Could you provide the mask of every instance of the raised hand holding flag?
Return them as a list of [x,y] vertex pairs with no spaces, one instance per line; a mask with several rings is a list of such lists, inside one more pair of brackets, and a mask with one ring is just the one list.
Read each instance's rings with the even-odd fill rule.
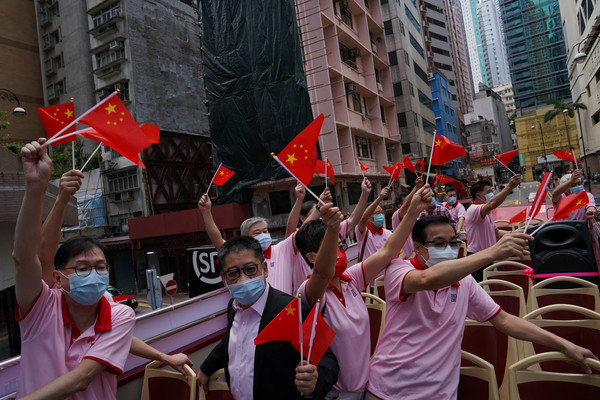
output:
[[537,215],[543,203],[547,193],[548,186],[551,180],[552,174],[551,172],[546,172],[536,194],[533,204],[528,215],[528,220],[525,227],[525,233],[533,217]]
[[531,233],[532,236],[536,234],[539,230],[549,222],[567,218],[569,214],[589,203],[589,198],[587,192],[584,190],[576,194],[571,194],[560,200],[558,205],[552,218],[547,220],[545,223],[538,227],[535,231]]
[[396,181],[402,168],[402,165],[398,160],[392,167],[384,166],[381,167],[391,175],[390,180],[387,186],[390,187],[392,183]]
[[[320,361],[332,342],[336,334],[335,332],[326,322],[319,311],[320,301],[316,303],[302,325],[302,335],[304,341],[308,340],[309,344],[308,350],[305,346],[302,352],[303,356],[313,365],[317,365]],[[299,347],[292,342],[295,348],[300,351]]]
[[319,160],[316,161],[315,168],[315,173],[319,173],[327,175],[326,176],[326,178],[330,178],[331,180],[331,184],[334,185],[334,172],[333,167],[330,161],[327,158],[327,161]]
[[440,165],[459,157],[466,156],[463,147],[455,144],[447,138],[443,136],[438,136],[436,131],[434,130],[432,147],[426,180],[426,184],[428,179],[431,165]]
[[227,182],[235,173],[234,171],[230,170],[224,167],[221,162],[208,186],[206,193],[209,193],[210,188],[213,183],[218,186],[221,186]]
[[[74,103],[71,101],[66,103],[50,106],[37,108],[38,113],[49,140],[52,138],[66,126],[70,124],[75,119],[74,110]],[[62,139],[55,141],[55,144],[61,144],[76,140],[75,136],[68,138]],[[66,133],[75,132],[75,125],[73,125],[64,132]]]
[[500,154],[494,156],[495,159],[499,162],[512,173],[513,173],[513,175],[517,174],[509,168],[508,164],[519,150],[517,149],[511,151]]
[[271,341],[289,341],[293,343],[299,343],[300,322],[302,321],[299,298],[293,298],[290,302],[257,336],[254,340],[254,344],[257,345]]

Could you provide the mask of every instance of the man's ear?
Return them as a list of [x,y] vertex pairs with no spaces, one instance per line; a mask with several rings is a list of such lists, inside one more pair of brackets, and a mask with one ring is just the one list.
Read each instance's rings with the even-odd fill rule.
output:
[[263,263],[263,275],[265,279],[268,277],[268,265],[266,260],[264,260]]
[[317,254],[313,252],[310,252],[306,254],[306,256],[313,266],[315,263]]
[[220,272],[220,277],[224,285],[227,286],[227,283],[224,275],[223,272]]
[[57,270],[53,270],[52,273],[54,283],[57,288],[62,288],[62,284],[61,280],[63,279],[67,279]]

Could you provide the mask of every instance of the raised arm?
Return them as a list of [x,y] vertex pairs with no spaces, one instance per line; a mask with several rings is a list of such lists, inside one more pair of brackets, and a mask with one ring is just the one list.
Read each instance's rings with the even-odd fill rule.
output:
[[12,254],[15,268],[15,285],[16,299],[21,311],[27,312],[40,292],[42,275],[40,259],[38,255],[41,239],[42,206],[52,167],[52,162],[47,153],[47,149],[41,146],[47,139],[41,138],[24,146],[21,151],[25,181],[25,192],[15,229],[14,249]]
[[163,353],[134,336],[132,340],[130,351],[131,354],[144,358],[152,360],[156,360],[166,364],[186,376],[184,365],[186,364],[192,367],[194,363],[183,353],[181,353],[170,355]]
[[516,174],[511,177],[508,183],[503,190],[496,195],[487,203],[481,208],[482,217],[484,217],[493,210],[501,205],[505,200],[512,190],[518,186],[521,182],[521,174]]
[[343,214],[330,203],[320,208],[319,212],[323,222],[328,228],[325,233],[316,256],[312,273],[306,284],[306,300],[311,308],[313,307],[317,300],[323,298],[325,292],[335,273],[335,265],[337,257],[337,247],[339,238],[340,224],[343,219]]
[[[327,186],[319,196],[320,200],[324,203],[320,203],[316,205],[319,206],[319,204],[323,204],[332,203],[332,196],[330,191],[328,187]],[[304,221],[304,223],[320,218],[320,214],[317,212],[312,212]]]
[[577,184],[577,183],[582,176],[582,170],[575,170],[571,175],[570,179],[559,185],[555,189],[552,193],[552,200],[553,204],[559,202],[561,194],[565,193],[569,188]]
[[65,210],[72,197],[80,189],[84,176],[82,172],[78,170],[70,170],[62,175],[59,186],[59,192],[55,202],[50,212],[42,225],[41,236],[41,244],[39,250],[39,258],[41,263],[42,273],[42,278],[50,288],[53,284],[54,256],[59,245],[61,228]]
[[507,259],[511,257],[523,257],[527,240],[533,240],[532,236],[522,233],[515,232],[503,236],[494,246],[463,258],[448,261],[444,261],[424,270],[414,270],[407,274],[404,281],[402,292],[403,294],[412,293],[424,290],[434,290],[449,286],[482,267],[491,263]]
[[380,192],[379,196],[367,207],[362,216],[358,224],[358,228],[360,232],[364,232],[370,218],[374,213],[377,207],[381,202],[383,200],[388,196],[390,191],[389,187],[384,187]]
[[361,194],[358,202],[348,219],[348,223],[347,232],[353,232],[354,228],[359,222],[365,210],[369,195],[372,189],[372,185],[366,176],[361,183]]
[[422,176],[420,176],[416,178],[415,185],[411,191],[406,197],[403,202],[398,211],[398,213],[399,221],[403,219],[407,211],[413,197],[417,191],[423,187],[423,180]]
[[304,187],[298,182],[295,188],[296,199],[288,217],[286,228],[285,236],[286,238],[295,232],[297,228],[301,210],[302,204],[304,200],[306,191]]
[[363,270],[366,282],[370,282],[377,277],[382,270],[387,267],[392,260],[397,257],[404,244],[408,238],[419,215],[423,210],[429,206],[432,198],[432,193],[429,189],[429,185],[426,185],[414,193],[404,218],[385,243],[383,247],[366,259],[363,263]]
[[198,207],[201,211],[204,221],[206,230],[209,237],[216,250],[219,250],[225,242],[218,227],[217,226],[213,218],[211,210],[212,204],[208,194],[204,194],[201,198],[198,203]]

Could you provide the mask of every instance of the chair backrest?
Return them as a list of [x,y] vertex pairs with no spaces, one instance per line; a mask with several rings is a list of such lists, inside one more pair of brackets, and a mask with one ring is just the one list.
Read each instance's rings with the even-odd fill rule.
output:
[[467,257],[467,248],[466,241],[461,239],[460,240],[460,246],[458,256],[457,258]]
[[567,276],[550,277],[536,284],[531,288],[531,310],[554,304],[571,304],[580,306],[600,313],[600,293],[597,285],[580,278]]
[[[600,354],[600,314],[585,308],[573,305],[562,304],[543,307],[533,311],[526,315],[524,319],[543,329],[553,333],[578,345],[589,349],[595,354]],[[535,343],[526,342],[525,355],[527,356],[555,350],[552,348]],[[580,369],[576,365],[561,363],[557,367],[550,363],[544,363],[543,367],[553,368],[560,372],[568,372],[579,373]],[[573,319],[548,319],[547,316],[568,316]]]
[[385,294],[384,283],[385,275],[380,275],[382,276],[377,277],[374,282],[374,295],[385,301]]
[[514,230],[514,225],[508,220],[495,220],[496,225],[498,229],[509,231],[509,232]]
[[[528,357],[510,366],[509,370],[510,382],[510,400],[534,400],[542,399],[547,400],[575,398],[580,399],[598,399],[600,395],[600,375],[596,374],[589,375],[582,373],[565,373],[543,370],[539,370],[539,365],[551,361],[559,363],[571,363],[570,359],[560,352],[548,352]],[[589,358],[585,362],[595,371],[600,372],[600,361]]]
[[481,358],[471,353],[465,351],[461,351],[461,358],[460,377],[458,389],[458,398],[462,400],[478,400],[482,399],[499,400],[499,392],[493,365]]
[[517,316],[522,317],[527,313],[523,290],[520,286],[511,282],[499,279],[490,279],[479,282],[479,285],[493,298],[495,302],[501,306],[504,311]]
[[471,353],[483,359],[493,365],[501,397],[505,398],[504,394],[508,392],[507,374],[508,366],[517,361],[518,357],[517,341],[496,329],[490,322],[481,323],[473,320],[467,319],[465,323],[465,327],[461,349]]
[[384,300],[374,295],[362,292],[361,294],[365,301],[369,316],[370,328],[371,356],[373,355],[380,335],[384,328],[386,309],[386,304]]
[[144,380],[143,382],[141,400],[165,399],[166,398],[173,400],[196,400],[196,392],[197,388],[195,371],[186,364],[184,367],[188,376],[185,376],[180,373],[159,368],[162,364],[158,361],[151,361],[145,368]]
[[528,275],[525,275],[523,271],[530,268],[530,267],[522,263],[514,261],[502,261],[495,263],[484,269],[483,274],[483,280],[496,279],[502,279],[519,285],[523,290],[523,292],[526,303],[532,283]]
[[198,400],[234,400],[233,394],[232,395],[225,379],[225,374],[224,369],[219,369],[212,374],[209,378],[208,387],[208,393],[205,393],[203,388],[200,385],[199,391],[199,395]]

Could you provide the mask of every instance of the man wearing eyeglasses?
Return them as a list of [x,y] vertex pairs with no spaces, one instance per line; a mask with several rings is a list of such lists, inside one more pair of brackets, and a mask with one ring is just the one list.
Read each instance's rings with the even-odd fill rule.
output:
[[46,139],[40,139],[26,145],[22,150],[23,166],[25,177],[25,194],[16,225],[13,258],[15,266],[15,288],[17,304],[16,317],[20,324],[22,345],[18,397],[26,399],[63,399],[70,396],[74,399],[116,399],[116,374],[121,373],[129,352],[135,319],[133,310],[126,306],[108,302],[103,296],[108,284],[109,267],[104,247],[94,239],[80,237],[69,240],[57,252],[54,259],[56,269],[53,273],[56,288],[50,289],[42,279],[42,270],[38,251],[41,239],[42,206],[52,166],[52,162],[42,146]]
[[386,311],[385,324],[370,365],[367,400],[378,399],[388,400],[403,399],[409,400],[424,399],[456,399],[459,380],[460,356],[465,317],[481,322],[488,321],[503,333],[521,340],[532,341],[561,351],[577,362],[587,374],[592,372],[585,362],[586,357],[595,357],[592,352],[563,339],[520,318],[503,311],[469,274],[481,266],[513,256],[522,256],[527,240],[533,240],[531,236],[517,232],[504,235],[495,245],[470,256],[457,259],[460,244],[456,233],[448,218],[441,216],[428,216],[416,221],[412,234],[414,241],[416,257],[410,261],[400,260],[393,261],[388,267],[385,276]]
[[[249,236],[240,236],[227,240],[219,250],[218,256],[222,279],[232,296],[228,309],[227,333],[223,339],[213,350],[201,366],[198,377],[206,392],[209,376],[220,368],[224,368],[227,381],[231,392],[236,400],[245,399],[275,400],[284,399],[300,399],[306,396],[317,399],[323,398],[336,381],[339,369],[336,358],[329,349],[317,366],[304,363],[300,366],[300,355],[288,341],[273,341],[257,345],[254,344],[254,338],[289,304],[293,297],[278,290],[267,284],[268,269],[259,242]],[[322,213],[332,209],[329,205],[321,208]],[[308,309],[303,309],[304,318],[308,313]],[[341,217],[341,213],[335,207],[334,211]]]

